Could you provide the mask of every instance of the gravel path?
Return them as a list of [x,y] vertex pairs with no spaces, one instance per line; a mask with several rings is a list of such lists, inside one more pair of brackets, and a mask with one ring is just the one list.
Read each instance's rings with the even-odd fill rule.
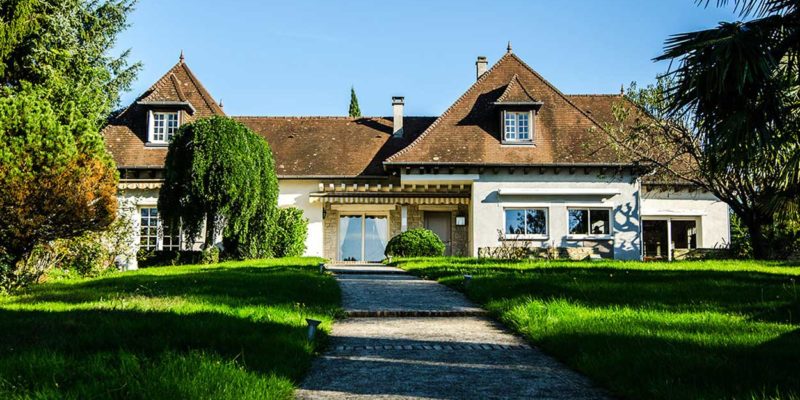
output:
[[[349,318],[335,324],[328,351],[314,361],[311,371],[296,394],[299,399],[605,399],[608,395],[594,387],[582,376],[570,370],[492,321],[480,315],[483,311],[472,304],[457,292],[436,283],[394,273],[390,275],[360,275],[339,270],[337,275],[343,294],[344,307],[350,315],[367,315],[371,318]],[[414,315],[436,315],[427,318]],[[384,314],[391,317],[374,318]]]

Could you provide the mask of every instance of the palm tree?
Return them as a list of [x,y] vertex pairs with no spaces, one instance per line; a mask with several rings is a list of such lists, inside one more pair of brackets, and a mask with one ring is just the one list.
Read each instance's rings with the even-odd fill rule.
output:
[[[743,21],[722,23],[711,29],[674,35],[667,40],[664,53],[655,60],[667,60],[673,63],[665,78],[666,112],[672,120],[682,120],[697,130],[695,138],[702,153],[702,167],[716,177],[739,176],[753,185],[736,186],[731,196],[734,203],[751,202],[759,206],[737,211],[754,239],[754,251],[757,258],[766,256],[764,227],[773,224],[773,217],[798,217],[798,198],[800,191],[800,0],[731,0]],[[773,178],[777,168],[780,183],[775,187]],[[717,6],[727,5],[729,0],[717,0]],[[708,5],[710,0],[700,0],[697,4]],[[757,247],[755,242],[765,245]]]

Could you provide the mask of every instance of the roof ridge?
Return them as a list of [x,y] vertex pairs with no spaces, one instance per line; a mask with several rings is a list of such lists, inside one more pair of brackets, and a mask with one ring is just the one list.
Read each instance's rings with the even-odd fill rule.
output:
[[180,82],[174,74],[175,73],[171,73],[169,74],[170,80],[173,84],[176,90],[176,92],[180,101],[186,102],[187,101],[185,95],[182,90],[180,86]]
[[225,115],[224,111],[219,106],[214,100],[210,93],[202,84],[199,80],[194,74],[185,61],[180,60],[178,64],[174,67],[182,67],[187,74],[189,78],[192,82],[198,89],[199,94],[208,107],[216,113],[223,115]]
[[521,59],[514,54],[510,53],[522,66],[526,68],[538,78],[547,86],[553,90],[565,100],[569,104],[587,118],[598,127],[601,129],[606,130],[606,128],[595,119],[591,115],[587,113],[575,104],[569,99],[567,95],[562,92],[556,87],[537,72]]
[[534,101],[538,100],[526,89],[524,85],[520,82],[518,74],[515,73],[511,78],[504,91],[498,98],[495,102],[504,102],[510,94],[511,90],[518,87],[529,100]]
[[391,160],[403,154],[407,153],[410,149],[414,147],[433,129],[438,126],[441,120],[450,113],[456,106],[459,103],[481,83],[486,80],[488,75],[507,59],[513,55],[513,53],[507,52],[490,68],[485,72],[458,98],[429,126],[413,141],[408,145],[386,159],[384,162],[392,162]]

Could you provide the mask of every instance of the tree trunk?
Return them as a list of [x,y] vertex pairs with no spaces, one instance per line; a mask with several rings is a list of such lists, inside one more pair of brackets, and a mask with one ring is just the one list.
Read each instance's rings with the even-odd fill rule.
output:
[[758,217],[748,218],[746,222],[750,238],[750,242],[753,250],[753,258],[757,260],[765,260],[770,258],[770,243],[764,232],[763,225],[764,220]]
[[205,230],[205,237],[204,246],[203,250],[207,250],[214,246],[215,236],[215,228],[214,219],[215,213],[210,211],[206,213]]

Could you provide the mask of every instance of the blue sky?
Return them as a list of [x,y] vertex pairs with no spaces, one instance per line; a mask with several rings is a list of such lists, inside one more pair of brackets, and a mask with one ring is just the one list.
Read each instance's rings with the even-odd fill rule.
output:
[[131,91],[122,97],[126,105],[176,63],[182,48],[188,64],[214,97],[223,100],[226,112],[232,115],[347,115],[350,85],[355,86],[363,115],[391,115],[390,98],[394,95],[406,96],[406,115],[438,115],[469,87],[475,79],[475,60],[478,55],[488,56],[490,65],[505,53],[506,43],[510,39],[515,53],[565,93],[614,93],[632,81],[648,83],[668,65],[650,61],[659,54],[665,40],[670,34],[712,27],[720,21],[737,19],[731,8],[697,7],[693,0],[451,1],[273,1],[140,0],[130,19],[131,27],[120,36],[116,50],[132,49],[132,60],[143,61],[144,67]]

